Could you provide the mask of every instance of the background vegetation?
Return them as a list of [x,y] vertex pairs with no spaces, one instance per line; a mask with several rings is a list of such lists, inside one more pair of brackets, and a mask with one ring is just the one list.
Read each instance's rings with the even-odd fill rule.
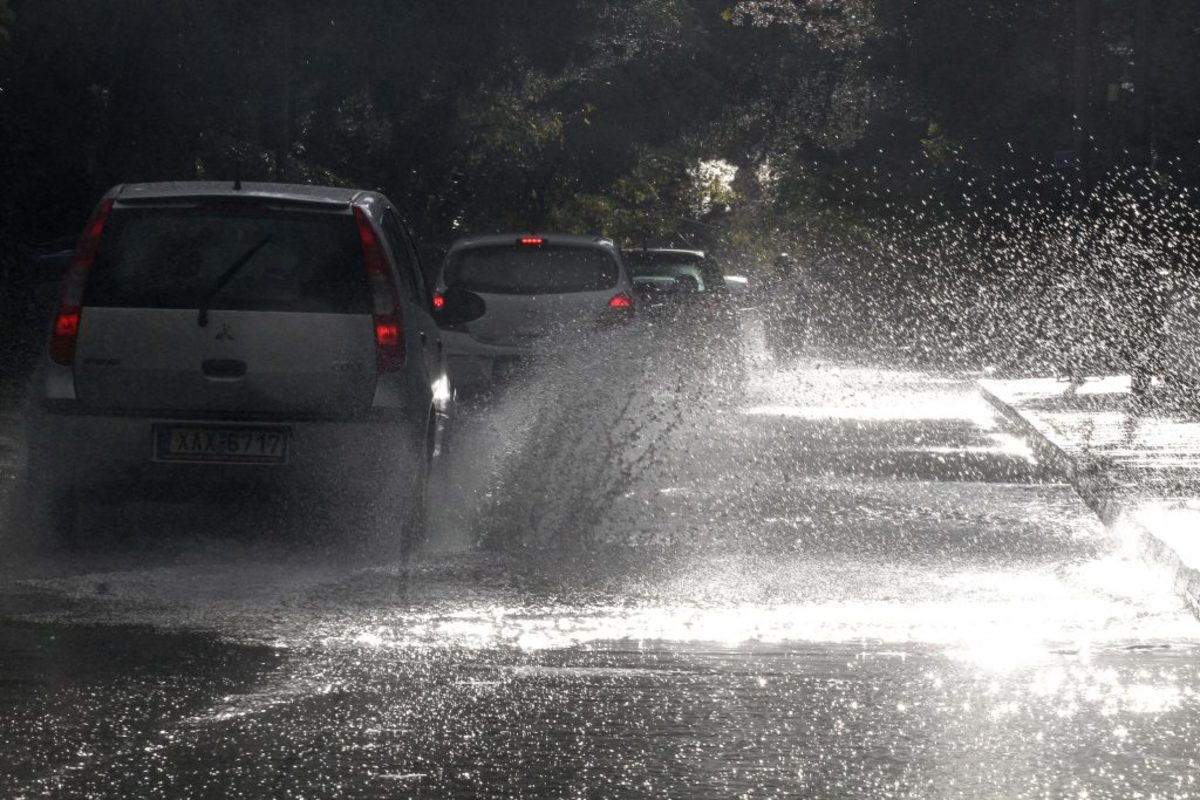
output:
[[[979,300],[983,286],[1012,287],[1013,275],[1046,274],[1086,254],[1064,219],[1091,220],[1110,212],[1118,196],[1187,198],[1200,179],[1200,10],[1195,0],[1154,0],[1149,36],[1139,41],[1135,10],[1144,0],[1091,0],[1095,19],[1082,29],[1075,19],[1079,0],[525,0],[520,4],[459,0],[264,0],[250,5],[236,0],[0,0],[0,237],[9,299],[30,248],[72,238],[100,193],[116,182],[185,179],[318,181],[381,188],[403,208],[432,254],[458,235],[508,229],[598,232],[635,244],[689,244],[717,249],[738,269],[752,272],[782,250],[797,252],[826,279],[830,331],[874,331],[917,348],[962,332],[966,309],[985,314],[995,335],[1012,315]],[[1023,241],[1016,263],[994,258],[999,241]],[[1073,97],[1082,85],[1087,129],[1080,137]],[[1072,64],[1080,42],[1091,56],[1083,82]],[[1152,55],[1152,69],[1139,73],[1139,47]],[[905,320],[931,328],[920,337]]]

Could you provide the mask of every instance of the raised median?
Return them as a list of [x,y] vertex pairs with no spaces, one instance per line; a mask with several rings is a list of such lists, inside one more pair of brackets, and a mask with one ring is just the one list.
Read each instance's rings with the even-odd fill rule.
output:
[[1071,482],[1088,505],[1118,534],[1126,537],[1146,555],[1167,567],[1176,591],[1200,617],[1200,417],[1164,402],[1134,398],[1128,377],[1099,377],[1077,386],[1056,379],[982,380],[978,384],[985,399],[1028,438],[1039,458]]

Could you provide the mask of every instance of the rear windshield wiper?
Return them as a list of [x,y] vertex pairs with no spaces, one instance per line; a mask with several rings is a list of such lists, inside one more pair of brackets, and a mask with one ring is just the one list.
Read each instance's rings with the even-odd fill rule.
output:
[[245,265],[272,239],[272,234],[267,234],[228,267],[217,279],[213,285],[206,293],[201,301],[198,314],[198,323],[200,327],[206,327],[209,319],[209,306],[212,301],[237,273]]

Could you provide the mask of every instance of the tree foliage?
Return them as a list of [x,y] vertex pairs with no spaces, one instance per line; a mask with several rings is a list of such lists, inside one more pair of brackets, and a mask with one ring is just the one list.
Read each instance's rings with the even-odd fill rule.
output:
[[[1071,3],[1017,0],[530,0],[516,7],[488,2],[271,0],[249,5],[233,0],[106,0],[0,0],[0,130],[0,238],[30,241],[75,230],[99,191],[118,181],[200,178],[314,181],[383,188],[402,206],[427,240],[444,243],[458,234],[508,228],[598,231],[634,241],[749,241],[748,219],[760,230],[820,213],[830,204],[878,215],[894,204],[960,196],[964,184],[990,174],[1043,170],[1071,140],[1070,91]],[[1155,114],[1158,152],[1182,165],[1197,163],[1197,12],[1190,0],[1162,0],[1157,6]],[[1104,108],[1103,88],[1128,72],[1130,29],[1116,0],[1099,0],[1105,13],[1098,35],[1098,140],[1109,160],[1122,159],[1122,107]],[[698,165],[718,162],[738,168],[732,180],[715,187]]]
[[14,19],[14,15],[10,7],[8,0],[0,0],[0,44],[8,43],[9,37],[9,33],[8,28]]

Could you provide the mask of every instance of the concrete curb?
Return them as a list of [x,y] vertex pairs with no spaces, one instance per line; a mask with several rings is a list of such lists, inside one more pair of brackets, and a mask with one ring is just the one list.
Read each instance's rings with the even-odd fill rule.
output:
[[[1200,562],[1193,551],[1185,554],[1179,531],[1167,529],[1168,516],[1160,514],[1148,520],[1122,492],[1123,488],[1112,479],[1102,463],[1083,454],[1073,454],[1050,432],[1037,425],[1028,417],[988,387],[988,381],[980,381],[977,386],[982,396],[1002,417],[1028,440],[1038,458],[1051,469],[1073,485],[1079,495],[1108,527],[1120,526],[1131,534],[1139,554],[1169,570],[1176,592],[1196,617],[1200,618]],[[1195,537],[1200,541],[1200,527],[1195,527]]]

